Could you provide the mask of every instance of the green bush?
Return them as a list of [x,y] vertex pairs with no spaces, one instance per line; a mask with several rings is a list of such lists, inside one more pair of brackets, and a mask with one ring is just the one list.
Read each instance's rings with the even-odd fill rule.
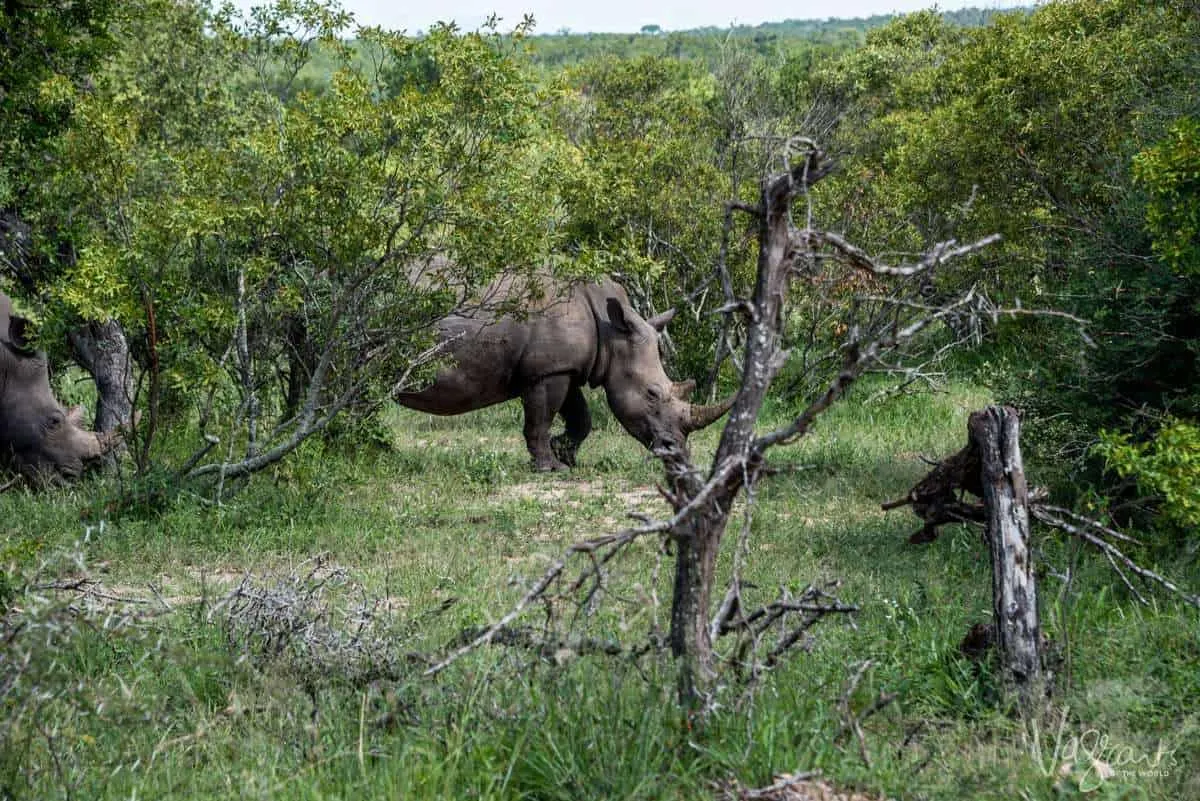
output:
[[1133,478],[1141,492],[1161,498],[1161,512],[1167,520],[1187,531],[1200,527],[1200,426],[1187,420],[1168,419],[1152,439],[1137,444],[1127,433],[1103,431],[1094,451],[1105,460],[1107,467],[1123,478]]

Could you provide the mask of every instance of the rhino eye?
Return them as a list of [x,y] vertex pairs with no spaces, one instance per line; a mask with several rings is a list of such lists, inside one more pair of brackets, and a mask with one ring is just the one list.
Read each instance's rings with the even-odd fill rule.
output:
[[662,398],[662,393],[656,386],[649,386],[646,391],[647,397],[654,402],[660,402]]

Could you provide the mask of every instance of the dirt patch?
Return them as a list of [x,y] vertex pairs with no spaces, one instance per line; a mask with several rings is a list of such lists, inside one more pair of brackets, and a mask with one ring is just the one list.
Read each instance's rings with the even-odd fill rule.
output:
[[866,794],[850,790],[837,788],[825,781],[814,778],[805,778],[805,774],[794,776],[785,774],[777,777],[775,782],[770,786],[758,789],[743,788],[735,781],[723,787],[717,797],[723,801],[741,801],[751,799],[757,799],[761,801],[887,801],[883,796]]
[[542,481],[529,481],[509,487],[505,491],[519,498],[546,503],[564,502],[577,507],[585,502],[598,500],[640,510],[657,507],[666,508],[665,502],[654,488],[622,484],[615,486],[607,482],[586,480],[569,482],[549,483]]
[[535,502],[545,507],[545,517],[557,519],[565,515],[586,519],[590,528],[597,533],[614,530],[628,526],[632,522],[630,515],[661,518],[669,515],[670,509],[665,500],[653,487],[639,486],[622,482],[586,480],[561,482],[535,481],[524,482],[505,489],[509,496]]
[[119,611],[140,615],[161,613],[204,601],[212,602],[224,598],[248,577],[254,572],[227,566],[217,567],[183,566],[175,573],[162,573],[147,581],[137,583],[105,581],[109,568],[108,563],[101,562],[85,573],[74,574],[42,586],[41,590],[77,596],[76,604],[83,608],[108,611]]

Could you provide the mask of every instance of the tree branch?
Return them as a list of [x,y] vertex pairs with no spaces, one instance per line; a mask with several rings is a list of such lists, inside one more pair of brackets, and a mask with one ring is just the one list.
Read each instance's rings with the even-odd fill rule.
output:
[[[1145,580],[1157,583],[1190,605],[1200,608],[1200,596],[1192,595],[1182,590],[1172,582],[1155,572],[1137,564],[1115,546],[1084,529],[1066,522],[1048,511],[1053,508],[1034,503],[1030,508],[1031,514],[1040,521],[1078,538],[1099,549],[1111,560],[1115,560]],[[1135,596],[1140,597],[1135,590]]]

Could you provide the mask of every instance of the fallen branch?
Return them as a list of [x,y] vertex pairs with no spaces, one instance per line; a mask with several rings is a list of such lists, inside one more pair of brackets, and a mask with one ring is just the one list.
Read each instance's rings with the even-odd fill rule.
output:
[[[652,650],[660,650],[666,647],[665,642],[651,643],[635,648],[628,648],[616,641],[590,637],[570,638],[547,637],[532,627],[524,626],[517,627],[505,626],[495,631],[489,639],[489,644],[509,646],[532,651],[542,658],[560,660],[566,651],[570,656],[596,654],[637,658]],[[485,632],[488,627],[474,627],[463,630],[452,643],[458,645],[472,642]]]

